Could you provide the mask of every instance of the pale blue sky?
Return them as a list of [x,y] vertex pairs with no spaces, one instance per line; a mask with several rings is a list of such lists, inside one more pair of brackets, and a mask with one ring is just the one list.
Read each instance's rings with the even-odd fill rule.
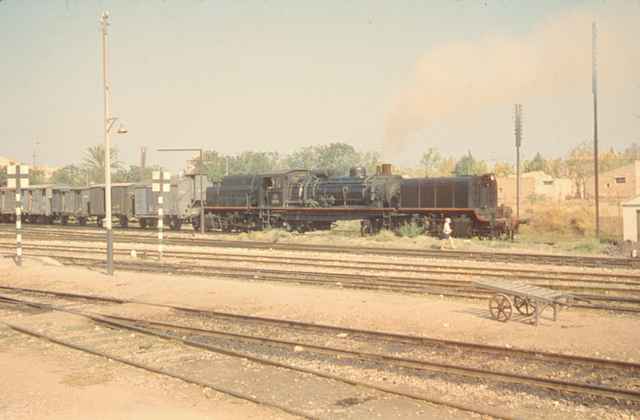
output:
[[[5,57],[0,68],[0,155],[30,161],[35,138],[39,141],[40,160],[56,166],[80,160],[85,147],[102,141],[102,103],[98,18],[103,10],[111,11],[110,44],[113,113],[125,122],[130,134],[114,138],[125,162],[137,163],[139,146],[149,146],[149,162],[175,167],[170,161],[184,158],[155,153],[156,147],[200,146],[228,153],[255,150],[286,152],[302,146],[344,140],[361,149],[382,151],[395,164],[417,164],[421,152],[431,145],[458,156],[468,150],[485,159],[512,159],[511,117],[514,99],[525,104],[525,154],[540,151],[549,155],[562,155],[574,144],[590,137],[590,83],[582,83],[590,72],[588,63],[579,69],[581,84],[576,89],[560,90],[543,83],[563,83],[562,67],[541,77],[543,88],[521,89],[517,81],[501,86],[503,75],[490,84],[492,90],[505,92],[494,97],[476,89],[488,79],[459,72],[477,65],[483,74],[520,74],[511,59],[521,42],[525,54],[549,58],[564,54],[555,41],[554,22],[568,22],[566,35],[584,55],[590,45],[590,19],[598,19],[602,36],[615,32],[611,45],[621,46],[610,61],[625,71],[602,72],[602,145],[621,147],[640,138],[640,90],[638,48],[625,49],[638,34],[640,5],[637,1],[317,1],[180,1],[0,0],[0,49]],[[486,59],[495,61],[496,71],[480,57],[469,58],[475,50],[499,51],[506,43],[505,52]],[[433,68],[451,77],[434,85],[430,75]],[[458,95],[449,105],[429,97],[435,90],[448,99]],[[558,63],[556,59],[538,68],[541,74]],[[405,125],[405,111],[419,121]],[[457,87],[468,82],[474,89],[461,92]],[[607,76],[616,81],[608,89]],[[418,92],[421,97],[404,100]]]

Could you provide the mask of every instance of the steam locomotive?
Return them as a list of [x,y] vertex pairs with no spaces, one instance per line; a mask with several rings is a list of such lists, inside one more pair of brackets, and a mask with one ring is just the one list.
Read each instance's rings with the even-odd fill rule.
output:
[[[435,235],[440,232],[445,218],[452,218],[454,235],[458,237],[498,237],[511,236],[515,228],[510,209],[497,205],[497,183],[494,175],[406,179],[391,173],[391,165],[385,164],[378,167],[374,175],[367,175],[365,168],[352,168],[347,176],[339,176],[323,170],[292,170],[261,174],[228,176],[206,189],[205,220],[207,228],[225,231],[238,231],[262,229],[269,227],[283,228],[301,232],[315,230],[330,229],[333,223],[342,220],[360,220],[362,234],[373,234],[383,229],[399,230],[403,225],[414,224]],[[194,203],[191,220],[195,229],[200,227],[199,203]]]

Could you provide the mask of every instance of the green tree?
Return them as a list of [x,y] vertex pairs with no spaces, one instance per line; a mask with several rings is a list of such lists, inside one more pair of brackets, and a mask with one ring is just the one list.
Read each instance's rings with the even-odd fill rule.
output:
[[308,146],[293,152],[285,158],[285,163],[288,168],[293,169],[316,169],[319,161],[318,152],[316,148],[311,146]]
[[50,181],[53,184],[59,184],[71,186],[82,186],[86,185],[87,181],[87,175],[86,171],[78,166],[72,164],[63,167],[53,172]]
[[339,174],[347,174],[350,168],[360,166],[361,160],[360,155],[353,146],[345,143],[337,142],[319,146],[317,150],[318,157],[317,168],[332,170]]
[[421,159],[421,163],[424,168],[426,177],[430,177],[436,175],[438,167],[442,160],[442,156],[436,149],[431,147],[423,154]]
[[529,161],[525,161],[523,164],[523,172],[543,171],[545,167],[545,160],[540,153],[536,153],[533,159]]
[[460,158],[455,165],[454,172],[456,176],[475,175],[480,175],[489,172],[488,169],[487,164],[483,161],[476,160],[472,155],[470,151],[468,154]]
[[145,167],[144,174],[141,170],[140,166],[130,165],[131,166],[121,168],[116,171],[113,176],[113,182],[119,182],[136,183],[146,181],[151,181],[153,171],[162,170],[160,166],[156,165],[151,167]]
[[[104,147],[100,144],[87,148],[82,164],[82,168],[88,173],[90,182],[97,183],[104,183],[105,161],[105,156]],[[116,148],[111,148],[110,154],[111,160],[111,171],[114,173],[122,169],[123,165],[118,158],[118,152]]]

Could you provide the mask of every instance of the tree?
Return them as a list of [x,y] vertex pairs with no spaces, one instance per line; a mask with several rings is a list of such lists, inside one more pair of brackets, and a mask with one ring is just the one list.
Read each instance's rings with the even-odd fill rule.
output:
[[544,172],[556,178],[564,177],[568,177],[568,171],[566,163],[562,158],[557,158],[553,159],[546,159],[545,161]]
[[316,148],[311,146],[308,146],[291,153],[285,159],[286,166],[291,169],[316,169],[319,161],[318,152]]
[[421,163],[424,168],[426,177],[434,176],[437,172],[438,166],[442,160],[441,154],[434,148],[430,147],[422,156]]
[[566,160],[566,164],[569,177],[574,181],[578,198],[585,198],[585,187],[586,177],[593,175],[593,159],[590,141],[584,141],[570,151],[569,155]]
[[59,184],[77,187],[86,185],[87,181],[87,175],[86,171],[79,167],[75,165],[67,165],[53,172],[53,173],[49,181],[53,184]]
[[523,165],[523,172],[543,171],[545,167],[545,160],[540,153],[537,153],[531,161],[525,161]]
[[148,181],[152,179],[152,175],[153,171],[158,171],[163,169],[157,165],[150,167],[145,167],[143,174],[140,166],[131,165],[128,167],[123,167],[119,169],[114,173],[113,178],[113,182],[122,182],[135,183],[139,182]]
[[37,168],[30,168],[29,171],[29,183],[32,185],[37,185],[46,183],[46,175],[43,169]]
[[455,165],[454,172],[456,176],[475,175],[479,175],[487,173],[488,169],[487,164],[483,161],[479,161],[474,158],[469,151],[468,154],[460,158]]
[[339,174],[344,174],[348,173],[349,169],[353,167],[360,166],[361,160],[360,155],[353,146],[345,143],[336,142],[317,147],[318,160],[316,168],[332,170]]
[[447,157],[449,158],[442,159],[437,168],[436,176],[450,176],[454,175],[455,171],[456,161],[453,157]]
[[512,164],[505,162],[496,162],[494,166],[494,170],[493,171],[496,176],[501,177],[505,177],[511,175],[515,173],[514,167]]
[[[88,173],[90,182],[97,183],[104,183],[105,161],[105,154],[104,147],[100,144],[87,148],[82,165],[83,169]],[[111,162],[111,169],[114,174],[116,172],[122,168],[122,163],[118,159],[118,152],[116,148],[112,148],[110,152]]]

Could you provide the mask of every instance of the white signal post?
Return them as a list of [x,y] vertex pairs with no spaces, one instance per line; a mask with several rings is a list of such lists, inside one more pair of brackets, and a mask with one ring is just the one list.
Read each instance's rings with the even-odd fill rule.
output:
[[9,165],[7,169],[8,179],[7,187],[11,190],[15,190],[15,204],[16,226],[16,265],[21,266],[22,264],[22,214],[21,189],[29,187],[29,169],[28,165]]
[[163,193],[170,192],[170,184],[171,176],[170,172],[160,171],[153,171],[152,176],[152,191],[158,194],[157,200],[158,206],[158,224],[157,222],[158,230],[158,249],[159,259],[161,259],[163,255],[163,236],[164,214],[164,206]]

